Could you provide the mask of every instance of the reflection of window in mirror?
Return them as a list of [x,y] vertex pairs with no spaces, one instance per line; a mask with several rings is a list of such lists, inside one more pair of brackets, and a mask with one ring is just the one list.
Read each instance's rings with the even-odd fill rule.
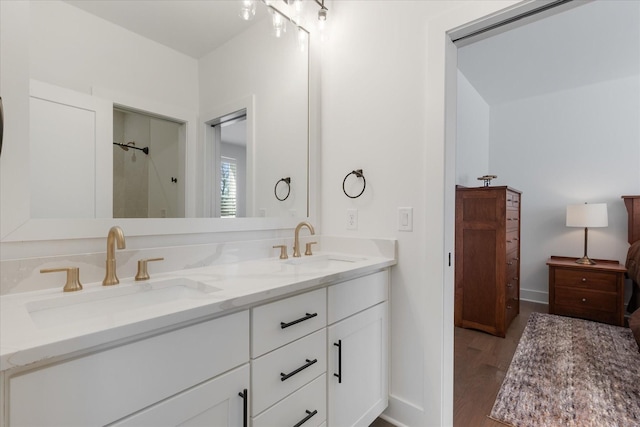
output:
[[207,194],[210,200],[209,208],[210,216],[225,218],[246,217],[246,200],[247,194],[246,187],[247,165],[247,135],[246,110],[242,110],[208,122],[211,130],[207,139],[207,169],[213,170],[216,174],[208,174],[210,181],[207,185]]
[[237,215],[237,159],[221,156],[221,176],[220,187],[221,207],[220,218],[235,218]]
[[183,124],[141,113],[118,108],[113,111],[113,218],[167,218],[184,217],[184,184],[184,176],[181,176],[180,159],[184,157],[184,144],[180,143],[181,128]]

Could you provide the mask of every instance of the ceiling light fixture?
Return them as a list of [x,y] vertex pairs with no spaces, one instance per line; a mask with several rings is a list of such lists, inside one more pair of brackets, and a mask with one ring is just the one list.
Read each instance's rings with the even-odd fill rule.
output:
[[241,0],[241,7],[239,15],[243,20],[248,21],[253,19],[255,15],[256,11],[256,0]]
[[326,21],[328,9],[326,8],[324,4],[324,0],[315,0],[316,3],[320,6],[320,10],[318,12],[318,20],[321,21]]

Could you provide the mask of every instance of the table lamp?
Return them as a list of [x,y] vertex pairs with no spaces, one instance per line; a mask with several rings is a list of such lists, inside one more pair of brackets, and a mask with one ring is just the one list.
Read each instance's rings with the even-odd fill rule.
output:
[[599,227],[608,227],[608,222],[607,207],[606,203],[586,204],[567,205],[566,212],[566,226],[571,227],[584,227],[584,256],[576,261],[576,263],[588,265],[596,264],[596,262],[587,257],[588,228]]

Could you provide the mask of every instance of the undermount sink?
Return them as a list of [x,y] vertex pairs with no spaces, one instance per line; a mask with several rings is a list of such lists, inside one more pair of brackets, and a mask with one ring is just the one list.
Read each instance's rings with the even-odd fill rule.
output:
[[305,256],[294,258],[288,259],[285,263],[294,265],[298,265],[316,263],[327,263],[331,261],[343,262],[348,263],[353,263],[366,260],[366,258],[349,256],[340,254],[320,254],[318,255]]
[[128,285],[118,285],[106,288],[99,288],[72,293],[59,294],[50,298],[30,302],[26,304],[26,308],[34,323],[39,327],[51,327],[101,317],[126,313],[131,313],[137,310],[153,308],[168,303],[174,303],[181,300],[188,300],[208,298],[220,289],[201,282],[185,278],[176,278],[152,282],[135,283]]

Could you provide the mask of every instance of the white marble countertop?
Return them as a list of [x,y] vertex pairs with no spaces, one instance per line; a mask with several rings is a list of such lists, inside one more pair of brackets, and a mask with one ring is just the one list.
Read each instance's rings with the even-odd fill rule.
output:
[[[85,284],[81,292],[63,293],[62,288],[0,296],[0,371],[20,367],[164,328],[253,306],[271,299],[364,275],[396,264],[396,257],[347,255],[321,252],[310,257],[282,260],[272,258],[203,267],[156,275],[146,282],[136,282],[131,279],[121,280],[121,284],[107,288],[98,283]],[[156,303],[149,304],[145,294],[151,287],[179,279],[192,284],[197,282],[208,292],[179,295],[167,294]],[[124,293],[136,296],[123,305],[99,305],[87,310],[74,311],[80,301],[89,300],[96,296],[102,296],[109,292],[113,302]],[[112,312],[109,307],[117,307]]]

